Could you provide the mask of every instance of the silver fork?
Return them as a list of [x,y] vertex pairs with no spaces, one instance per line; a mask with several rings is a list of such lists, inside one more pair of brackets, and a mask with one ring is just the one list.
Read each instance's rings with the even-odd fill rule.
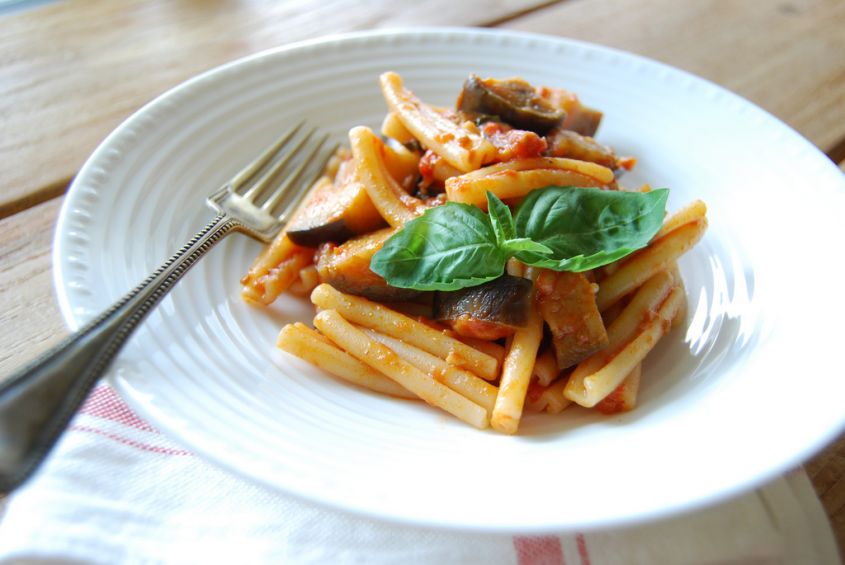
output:
[[314,140],[315,129],[302,133],[303,123],[284,134],[254,161],[208,197],[207,202],[217,213],[216,217],[140,285],[119,300],[106,311],[42,356],[14,373],[0,387],[0,492],[9,492],[26,480],[42,462],[96,382],[102,376],[133,331],[184,274],[220,240],[232,232],[241,232],[266,243],[270,242],[284,226],[333,152],[324,150],[328,135]]

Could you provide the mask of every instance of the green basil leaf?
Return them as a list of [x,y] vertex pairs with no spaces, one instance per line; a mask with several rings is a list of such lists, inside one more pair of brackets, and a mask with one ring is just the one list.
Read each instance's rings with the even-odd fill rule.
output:
[[500,246],[506,251],[508,255],[514,255],[521,251],[530,252],[542,255],[549,255],[553,253],[553,250],[542,244],[527,238],[515,238],[504,241]]
[[530,192],[517,209],[514,219],[517,236],[530,239],[551,249],[553,255],[549,257],[528,250],[515,253],[516,258],[528,264],[557,270],[582,271],[599,267],[619,259],[640,248],[645,247],[662,225],[669,189],[659,189],[644,193],[570,187],[549,187]]
[[422,290],[453,290],[478,285],[501,276],[508,256],[499,246],[491,223],[487,215],[475,206],[451,202],[428,210],[421,216],[410,221],[399,231],[388,239],[371,260],[370,269],[383,277],[392,286]]
[[490,221],[496,236],[496,240],[501,248],[506,241],[514,239],[516,237],[513,217],[508,206],[501,201],[494,193],[487,191],[487,198]]

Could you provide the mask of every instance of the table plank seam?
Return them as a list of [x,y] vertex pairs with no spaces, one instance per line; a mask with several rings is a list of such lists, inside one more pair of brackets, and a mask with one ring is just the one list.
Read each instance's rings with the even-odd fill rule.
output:
[[834,163],[839,164],[845,162],[845,136],[843,136],[828,150],[824,152]]
[[565,3],[570,0],[550,0],[531,7],[520,10],[516,10],[509,14],[486,22],[480,23],[478,27],[495,27],[520,18],[546,9],[557,4]]
[[72,178],[63,178],[44,186],[38,190],[21,197],[6,202],[0,203],[0,220],[14,215],[27,210],[45,202],[64,195],[67,191],[72,180]]

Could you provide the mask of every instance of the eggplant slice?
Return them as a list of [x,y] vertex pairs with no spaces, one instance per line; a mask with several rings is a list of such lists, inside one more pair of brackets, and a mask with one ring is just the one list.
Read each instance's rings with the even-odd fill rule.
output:
[[378,301],[400,301],[409,300],[419,295],[419,291],[390,286],[384,279],[369,268],[372,257],[396,230],[387,228],[353,238],[340,245],[329,243],[322,245],[317,252],[316,265],[321,281],[329,284],[341,292],[361,296]]
[[292,219],[287,229],[287,235],[296,244],[308,247],[316,247],[325,242],[341,243],[356,235],[369,232],[384,226],[384,221],[372,203],[365,188],[356,178],[354,164],[350,159],[341,164],[334,183],[329,177],[323,177],[317,181],[303,204]]
[[574,159],[592,162],[614,170],[620,167],[619,161],[612,149],[599,143],[592,137],[580,134],[571,130],[556,128],[547,135],[546,139],[548,146],[546,153],[548,156]]
[[505,274],[501,277],[478,286],[466,288],[455,291],[438,291],[435,295],[433,312],[435,319],[448,325],[461,336],[493,340],[512,335],[517,329],[526,323],[531,302],[531,294],[532,284],[530,280]]
[[576,364],[593,353],[606,346],[608,342],[607,332],[596,304],[593,286],[583,273],[544,271],[537,277],[536,288],[536,300],[540,313],[551,330],[552,340],[559,369],[563,370]]
[[603,117],[603,113],[598,110],[588,107],[579,103],[568,113],[566,118],[561,125],[561,128],[567,130],[589,137],[595,137]]
[[541,135],[560,125],[566,117],[566,113],[561,109],[554,107],[538,95],[533,86],[521,79],[514,79],[499,80],[490,78],[482,80],[477,75],[471,74],[464,84],[456,105],[457,109],[470,115],[493,116],[517,128],[532,131]]

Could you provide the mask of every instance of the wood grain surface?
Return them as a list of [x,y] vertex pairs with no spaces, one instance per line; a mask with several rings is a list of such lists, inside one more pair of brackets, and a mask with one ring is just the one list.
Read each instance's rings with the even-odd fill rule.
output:
[[[298,0],[285,2],[233,0],[82,0],[48,4],[0,15],[0,267],[0,344],[0,375],[4,375],[67,334],[52,293],[51,241],[64,190],[77,170],[101,140],[126,117],[159,94],[195,74],[231,60],[275,46],[332,33],[384,27],[430,25],[496,27],[549,34],[585,40],[645,55],[707,78],[746,97],[792,126],[845,169],[845,12],[843,0],[779,0],[768,2],[737,0],[653,0],[471,1],[437,0],[409,3],[380,0]],[[841,546],[845,549],[845,435],[806,465]]]
[[5,16],[0,37],[0,80],[5,94],[0,99],[0,114],[6,134],[0,148],[0,175],[4,189],[0,198],[0,217],[62,193],[69,180],[101,140],[133,111],[168,89],[198,73],[242,56],[288,43],[327,34],[382,27],[417,25],[485,25],[545,4],[529,0],[503,0],[481,3],[446,0],[412,3],[348,0],[300,0],[292,2],[192,1],[96,0],[85,2],[64,2]]
[[633,3],[639,7],[618,15],[620,3],[614,0],[582,0],[561,3],[507,23],[501,27],[565,36],[619,48],[662,61],[711,80],[745,97],[783,120],[826,152],[832,150],[845,139],[845,94],[842,87],[845,76],[845,3],[840,0],[793,0],[789,2],[749,2],[714,0],[679,2],[672,0],[651,0]]

